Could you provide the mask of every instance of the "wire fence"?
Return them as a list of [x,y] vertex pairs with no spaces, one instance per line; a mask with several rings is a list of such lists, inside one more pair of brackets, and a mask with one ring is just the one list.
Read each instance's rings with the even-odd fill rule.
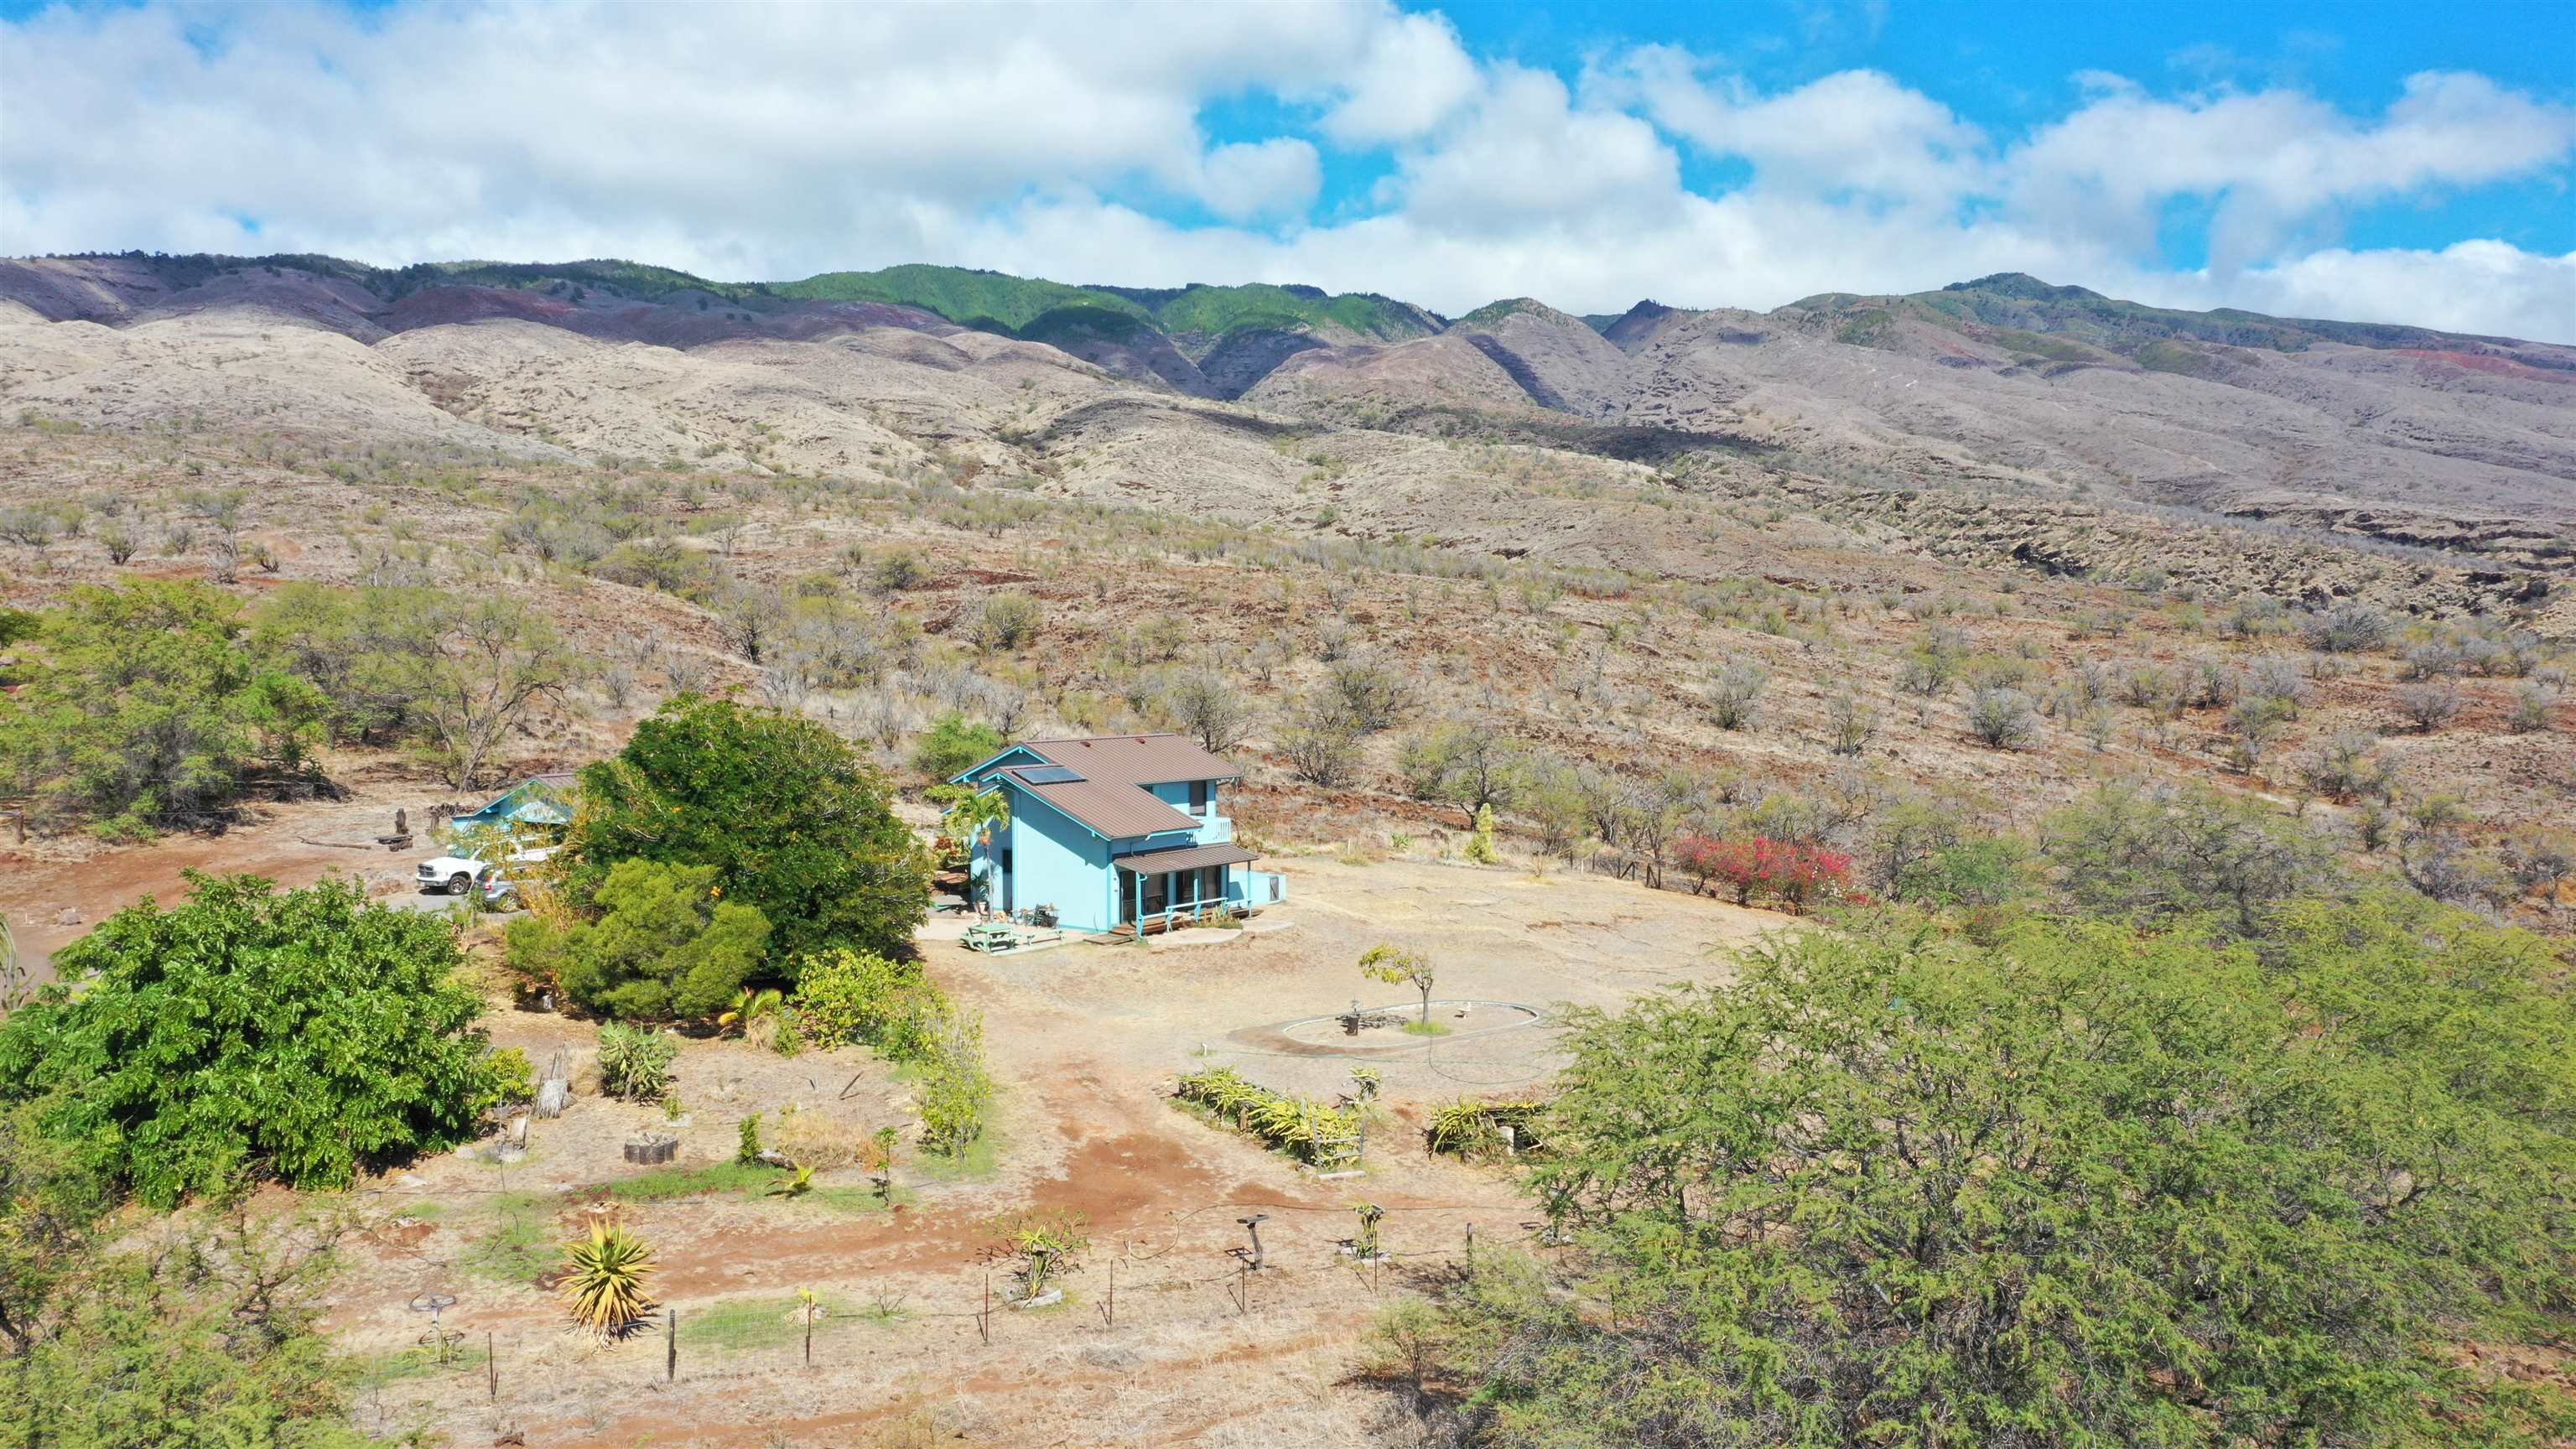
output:
[[[1135,1237],[1049,1278],[1050,1291],[1023,1305],[1016,1270],[1003,1254],[929,1285],[914,1277],[806,1283],[805,1294],[751,1294],[663,1301],[605,1345],[561,1327],[529,1322],[521,1294],[443,1293],[414,1300],[424,1320],[417,1344],[362,1357],[359,1411],[382,1428],[424,1400],[515,1405],[539,1382],[547,1396],[830,1370],[857,1364],[900,1338],[962,1353],[1007,1351],[1074,1332],[1206,1327],[1289,1309],[1313,1309],[1338,1290],[1363,1303],[1384,1299],[1431,1274],[1464,1274],[1483,1253],[1555,1243],[1545,1224],[1512,1221],[1492,1203],[1412,1204],[1365,1224],[1353,1209],[1241,1198],[1177,1214],[1166,1234]],[[1482,1230],[1462,1213],[1491,1214]],[[1333,1237],[1335,1220],[1350,1231]]]

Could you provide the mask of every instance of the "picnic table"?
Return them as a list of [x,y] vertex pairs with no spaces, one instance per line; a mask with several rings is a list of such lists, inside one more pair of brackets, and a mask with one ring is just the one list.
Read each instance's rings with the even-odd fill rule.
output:
[[967,926],[960,943],[970,950],[986,953],[998,953],[1062,940],[1065,934],[1061,929],[1044,931],[1018,926],[1002,921],[984,921]]

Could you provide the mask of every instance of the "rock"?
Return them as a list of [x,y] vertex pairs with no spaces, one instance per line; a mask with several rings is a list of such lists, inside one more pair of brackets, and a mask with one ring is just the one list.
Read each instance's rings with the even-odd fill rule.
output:
[[1145,1357],[1133,1348],[1094,1346],[1081,1349],[1079,1356],[1083,1363],[1096,1368],[1113,1371],[1131,1371],[1142,1366]]
[[82,924],[84,919],[79,911],[67,908],[61,912],[57,918],[57,924],[63,926],[74,926]]

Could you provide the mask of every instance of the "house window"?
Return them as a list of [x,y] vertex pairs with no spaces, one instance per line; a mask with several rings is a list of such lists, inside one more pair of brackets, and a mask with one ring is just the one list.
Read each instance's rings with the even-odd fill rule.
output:
[[1189,809],[1191,813],[1202,815],[1208,813],[1210,801],[1210,787],[1207,781],[1191,781],[1188,787]]

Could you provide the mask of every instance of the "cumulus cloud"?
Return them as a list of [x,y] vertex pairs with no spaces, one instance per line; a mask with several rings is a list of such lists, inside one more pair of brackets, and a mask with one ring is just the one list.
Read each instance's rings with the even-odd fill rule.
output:
[[[2460,72],[2418,74],[2379,114],[2354,115],[2288,88],[2159,95],[2118,76],[2091,74],[2071,109],[2017,136],[1990,136],[1899,76],[1859,69],[1771,91],[1687,51],[1652,45],[1604,51],[1576,77],[1469,52],[1445,18],[1368,0],[1277,6],[663,6],[427,0],[363,16],[323,4],[212,8],[194,0],[149,0],[0,22],[0,249],[312,250],[395,264],[425,258],[635,256],[735,279],[929,260],[1112,283],[1266,280],[1385,291],[1452,312],[1519,293],[1588,312],[1651,296],[1676,304],[1768,307],[1818,290],[1910,290],[2007,269],[2174,305],[2222,305],[2576,339],[2576,261],[2477,238],[2427,250],[2349,250],[2332,243],[2351,208],[2563,169],[2576,142],[2576,111]],[[2181,269],[2157,256],[2159,221],[2184,197],[2210,213],[2210,262]],[[1686,156],[1740,160],[1751,178],[1712,193],[1684,185]],[[1326,200],[1329,176],[1375,180]]]

